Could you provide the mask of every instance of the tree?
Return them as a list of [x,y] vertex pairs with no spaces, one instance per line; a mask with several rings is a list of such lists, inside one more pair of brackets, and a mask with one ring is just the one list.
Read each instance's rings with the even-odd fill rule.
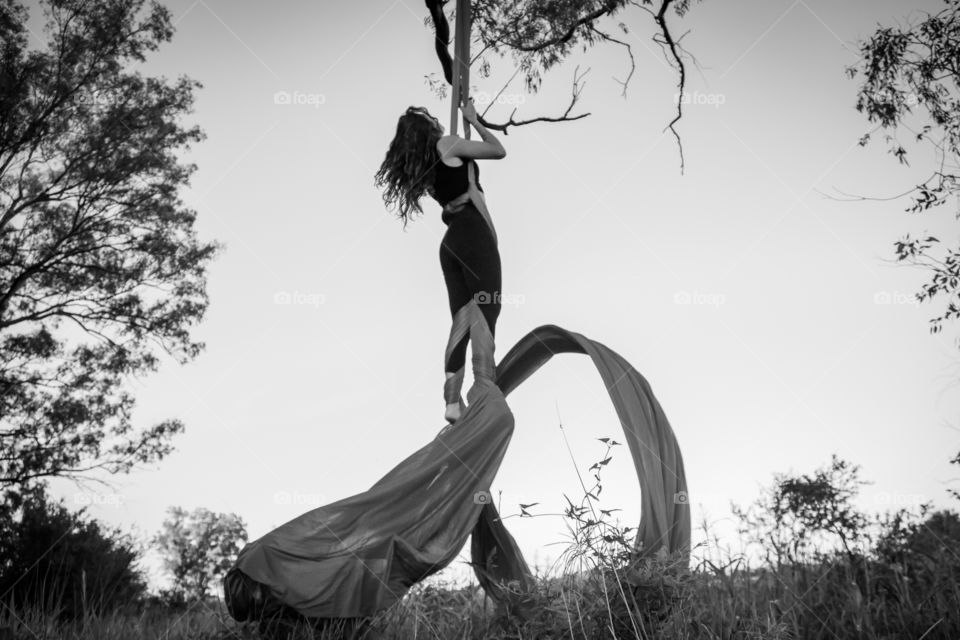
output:
[[[886,132],[885,139],[893,155],[903,164],[908,164],[908,151],[895,134],[905,132],[916,142],[935,153],[938,166],[925,181],[893,199],[910,196],[912,201],[906,211],[914,213],[924,212],[942,205],[960,190],[960,98],[957,94],[960,84],[960,0],[945,0],[946,8],[934,15],[927,13],[922,20],[904,27],[880,27],[867,40],[860,42],[861,60],[846,69],[851,78],[862,77],[855,108]],[[941,332],[943,323],[960,317],[960,247],[941,247],[939,239],[931,236],[912,238],[908,235],[895,243],[897,261],[919,266],[931,272],[931,279],[916,296],[919,302],[930,301],[941,294],[947,298],[946,311],[929,321],[931,333]],[[867,145],[872,136],[868,133],[861,138],[860,145]]]
[[164,568],[174,577],[174,589],[190,597],[201,599],[207,595],[211,583],[221,580],[229,569],[247,539],[245,524],[241,518],[234,514],[214,513],[201,507],[189,513],[178,507],[171,507],[168,511],[168,518],[164,521],[161,532],[157,535],[155,541],[163,555]]
[[138,565],[139,545],[131,536],[116,529],[107,528],[85,516],[85,507],[77,512],[70,512],[61,499],[58,503],[50,501],[43,486],[39,485],[19,494],[17,503],[6,501],[0,509],[0,594],[16,613],[32,607],[55,614],[61,619],[75,619],[115,610],[124,605],[138,605],[146,591],[145,579]]
[[[585,0],[577,3],[564,0],[525,0],[518,2],[505,2],[501,0],[472,0],[471,7],[473,26],[479,40],[480,52],[471,57],[470,64],[480,59],[480,76],[489,77],[490,63],[484,56],[488,51],[502,57],[511,53],[518,72],[523,71],[526,89],[534,93],[540,89],[543,74],[565,59],[579,43],[584,50],[600,42],[612,43],[624,47],[630,59],[630,69],[624,81],[616,80],[623,88],[623,97],[636,68],[631,44],[626,40],[618,38],[597,26],[601,19],[614,16],[631,5],[649,14],[657,29],[652,39],[663,51],[666,61],[678,71],[678,97],[684,94],[686,83],[685,57],[695,60],[680,44],[684,36],[674,37],[667,19],[670,9],[681,19],[689,10],[692,0]],[[426,0],[435,33],[435,42],[446,82],[452,85],[453,69],[449,51],[450,33],[448,21],[442,9],[448,0]],[[523,120],[514,120],[515,110],[504,123],[489,122],[480,113],[477,117],[486,128],[507,133],[510,126],[528,125],[537,122],[557,122],[581,119],[590,113],[570,116],[583,88],[582,77],[576,69],[574,73],[571,101],[562,115],[555,117],[540,116]],[[676,114],[666,127],[676,137],[683,169],[683,151],[679,134],[674,127],[682,116],[682,100],[677,100]],[[428,83],[441,97],[446,95],[445,85],[435,80],[431,75],[426,76]],[[630,29],[622,20],[615,25],[624,34],[630,34]]]
[[184,428],[179,420],[166,420],[139,433],[129,420],[135,399],[124,387],[125,378],[156,370],[160,349],[185,364],[204,348],[190,337],[190,326],[200,321],[207,306],[205,268],[220,246],[198,241],[193,229],[196,213],[184,207],[177,193],[196,167],[181,162],[175,154],[205,137],[198,127],[185,128],[178,120],[192,110],[193,90],[201,85],[183,76],[174,83],[124,70],[173,36],[169,11],[154,2],[141,20],[137,18],[144,0],[49,0],[45,6],[47,49],[27,50],[27,9],[13,0],[0,0],[0,486],[23,486],[55,475],[81,481],[90,471],[127,472],[136,464],[160,460],[171,451],[170,439]]
[[867,517],[856,509],[852,502],[862,485],[867,483],[859,479],[859,468],[833,455],[829,467],[819,469],[812,475],[798,475],[776,474],[774,484],[747,509],[732,505],[733,514],[740,520],[740,533],[763,548],[767,561],[778,566],[785,562],[800,562],[822,553],[816,544],[832,537],[850,557],[855,554],[851,546],[862,538],[868,522]]

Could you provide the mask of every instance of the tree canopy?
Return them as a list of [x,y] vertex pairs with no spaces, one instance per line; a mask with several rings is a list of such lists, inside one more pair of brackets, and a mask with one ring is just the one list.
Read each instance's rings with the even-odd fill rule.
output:
[[[621,83],[623,96],[636,69],[632,47],[628,38],[615,37],[612,31],[599,26],[602,19],[616,17],[630,7],[636,7],[649,15],[655,27],[652,40],[662,48],[666,60],[677,72],[679,94],[684,94],[686,83],[686,59],[696,60],[681,44],[684,35],[675,38],[667,18],[670,12],[681,18],[689,11],[692,0],[529,0],[508,3],[501,0],[472,0],[471,5],[474,38],[479,46],[479,52],[471,55],[470,65],[480,59],[479,72],[481,77],[489,77],[490,65],[485,54],[494,53],[502,58],[510,54],[517,69],[514,77],[522,71],[526,90],[534,94],[541,88],[544,73],[567,59],[578,44],[584,51],[598,43],[612,43],[624,48],[629,58],[629,70]],[[589,113],[570,115],[583,90],[585,72],[580,75],[579,68],[574,71],[571,101],[560,116],[539,116],[515,121],[516,108],[504,123],[491,122],[478,113],[478,120],[487,128],[508,134],[508,128],[542,122],[560,122],[585,118]],[[442,9],[448,0],[426,0],[436,37],[436,46],[447,85],[451,84],[453,72],[449,51],[450,32],[447,18]],[[675,128],[682,116],[682,100],[677,100],[675,117],[666,126],[677,139],[683,169],[683,151],[680,137]],[[445,85],[427,75],[428,82],[441,96],[445,96]],[[630,34],[630,27],[621,19],[615,28],[624,35]]]
[[[860,81],[855,108],[882,131],[890,152],[903,164],[908,164],[909,151],[900,135],[908,138],[925,150],[933,150],[937,166],[925,181],[891,199],[909,196],[912,202],[907,211],[919,214],[944,204],[960,191],[960,94],[960,0],[945,0],[946,7],[935,14],[925,14],[922,19],[906,26],[880,27],[860,44],[861,60],[846,69],[849,77]],[[929,321],[931,332],[941,332],[944,321],[960,319],[960,246],[943,247],[938,238],[928,235],[913,238],[908,234],[894,244],[898,261],[923,267],[931,273],[931,279],[916,296],[919,301],[931,301],[942,294],[947,298],[946,311]],[[861,138],[861,146],[869,143],[872,135],[868,133]]]
[[28,50],[27,10],[15,0],[0,0],[0,486],[12,487],[53,476],[81,479],[96,468],[112,473],[127,472],[136,464],[159,460],[171,450],[170,440],[184,425],[173,418],[137,432],[130,419],[135,400],[125,386],[127,379],[155,370],[164,352],[183,364],[196,356],[204,346],[192,338],[189,329],[201,319],[207,307],[205,268],[220,248],[217,243],[199,241],[193,229],[196,213],[184,206],[178,194],[196,167],[179,160],[178,153],[204,138],[201,130],[179,122],[190,111],[197,82],[183,76],[173,82],[127,70],[173,35],[169,11],[155,2],[143,13],[144,0],[50,0],[45,3],[47,47]]

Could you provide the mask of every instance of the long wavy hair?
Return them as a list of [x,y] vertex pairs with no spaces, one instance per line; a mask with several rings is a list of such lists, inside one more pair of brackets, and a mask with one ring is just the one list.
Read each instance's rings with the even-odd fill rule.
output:
[[435,144],[443,136],[444,130],[440,122],[423,107],[410,106],[398,121],[395,135],[390,144],[384,160],[375,176],[375,186],[385,188],[383,199],[388,209],[395,205],[398,210],[398,217],[403,220],[405,228],[413,212],[424,213],[418,201],[423,195],[434,195],[435,168],[441,157]]

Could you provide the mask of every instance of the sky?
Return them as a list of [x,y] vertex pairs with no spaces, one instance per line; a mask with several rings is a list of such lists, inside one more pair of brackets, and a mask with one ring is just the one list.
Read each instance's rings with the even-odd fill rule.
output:
[[[637,66],[624,95],[620,83],[631,70],[626,49],[613,43],[579,51],[545,75],[542,91],[530,95],[517,77],[486,114],[490,121],[558,114],[567,107],[575,68],[590,71],[575,113],[591,113],[580,121],[515,127],[501,137],[508,157],[483,163],[480,173],[500,241],[505,302],[497,326],[497,357],[537,326],[554,323],[611,347],[648,379],[683,449],[694,527],[695,559],[739,545],[730,504],[749,505],[777,473],[811,473],[837,455],[859,466],[866,485],[856,503],[867,512],[920,505],[956,506],[945,491],[958,473],[948,462],[959,451],[956,332],[930,335],[926,322],[943,308],[913,301],[927,273],[894,263],[893,243],[907,233],[957,241],[954,208],[907,215],[907,201],[839,201],[840,192],[886,199],[926,178],[932,157],[917,146],[909,167],[898,164],[881,140],[862,148],[857,141],[874,127],[855,108],[857,84],[843,72],[858,59],[857,41],[875,30],[939,8],[940,2],[789,0],[703,1],[671,24],[699,64],[690,64],[682,134],[685,170],[667,124],[674,113],[677,77],[654,42],[650,16],[636,7],[598,24],[612,33],[623,20]],[[209,311],[194,333],[207,349],[185,367],[167,358],[157,374],[131,382],[138,401],[134,421],[142,428],[175,417],[187,425],[170,457],[119,478],[99,493],[57,481],[54,492],[110,524],[148,536],[158,532],[169,506],[236,513],[245,520],[251,540],[310,509],[363,491],[443,428],[442,360],[451,321],[437,252],[445,226],[432,199],[405,232],[372,182],[403,110],[423,105],[447,124],[450,105],[430,91],[424,76],[440,73],[423,3],[412,0],[235,2],[220,0],[167,0],[177,33],[140,68],[143,73],[200,80],[191,122],[201,125],[208,137],[182,156],[199,167],[182,199],[197,212],[198,237],[226,245],[208,272]],[[582,497],[577,475],[605,453],[597,438],[623,436],[610,400],[588,357],[562,353],[508,397],[517,425],[492,493],[529,562],[544,571],[564,548],[563,495]],[[634,528],[639,518],[639,490],[628,451],[620,446],[604,473],[603,503]],[[492,57],[490,78],[472,74],[473,91],[495,94],[515,71],[512,59]],[[40,45],[41,15],[32,1],[33,45]],[[535,502],[535,518],[519,518],[517,504]],[[445,575],[463,575],[467,549]]]

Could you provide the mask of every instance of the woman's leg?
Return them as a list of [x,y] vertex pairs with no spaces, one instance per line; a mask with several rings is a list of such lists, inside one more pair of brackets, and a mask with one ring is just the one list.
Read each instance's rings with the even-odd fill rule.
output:
[[[463,337],[446,360],[444,367],[446,376],[444,387],[444,398],[446,406],[445,418],[452,422],[459,419],[462,406],[461,390],[464,376],[466,347],[468,335]],[[470,292],[456,256],[447,242],[453,234],[447,232],[440,249],[440,258],[442,271],[448,294],[451,318],[455,318],[458,310],[470,300]],[[456,328],[452,326],[451,333]]]
[[[448,292],[451,315],[455,322],[451,330],[451,341],[457,340],[447,359],[445,367],[448,377],[445,386],[445,399],[449,405],[458,402],[465,366],[467,342],[470,338],[469,327],[456,327],[457,314],[468,301],[474,300],[481,311],[493,338],[497,319],[500,313],[501,263],[496,241],[482,216],[468,204],[466,209],[451,224],[441,244],[440,260]],[[492,352],[479,355],[480,360],[492,368],[494,360]],[[477,342],[472,339],[471,343],[476,350]],[[458,341],[455,333],[463,333]],[[479,356],[475,352],[474,361]]]
[[[476,248],[477,252],[475,258],[471,263],[471,269],[465,270],[464,275],[471,298],[476,302],[487,324],[492,338],[495,338],[496,325],[501,309],[501,262],[496,246],[491,243],[481,243]],[[490,367],[494,367],[493,343],[486,343],[492,352],[480,355],[481,361],[488,363]],[[477,340],[471,339],[471,349],[477,349],[479,344]],[[478,357],[475,353],[474,360]]]
[[[477,211],[466,213],[465,217],[457,221],[450,238],[441,249],[441,262],[449,286],[451,315],[454,319],[467,300],[474,300],[486,320],[491,336],[495,337],[496,324],[501,308],[501,289],[502,283],[501,262],[496,243],[485,221]],[[451,362],[448,371],[455,371],[464,366],[467,342],[470,338],[469,331],[457,344],[451,356]],[[492,354],[488,354],[487,361],[492,363]],[[475,347],[477,341],[470,340]]]
[[[443,276],[447,288],[449,304],[451,312],[451,319],[455,318],[457,311],[471,299],[472,294],[462,270],[451,264],[456,260],[450,255],[451,251],[441,252],[441,262],[443,269]],[[449,359],[445,364],[445,371],[450,372],[455,372],[463,368],[465,364],[466,351],[469,335],[465,335],[457,344]]]

